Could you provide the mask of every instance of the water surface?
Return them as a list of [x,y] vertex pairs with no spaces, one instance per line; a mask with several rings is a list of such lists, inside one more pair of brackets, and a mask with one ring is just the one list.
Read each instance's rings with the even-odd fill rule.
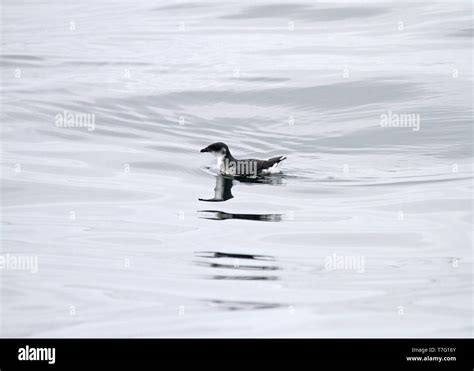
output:
[[[470,2],[333,2],[329,3],[136,1],[27,2],[3,1],[2,39],[2,254],[38,257],[38,272],[3,270],[1,276],[2,337],[222,337],[469,337],[472,331],[472,15]],[[237,158],[265,158],[287,155],[282,174],[257,183],[218,178],[213,158],[198,151],[214,141],[225,141]],[[421,119],[417,127],[382,127],[382,114],[416,114]],[[94,127],[58,127],[56,119],[68,113],[95,115]],[[328,259],[354,258],[358,265],[328,269]]]

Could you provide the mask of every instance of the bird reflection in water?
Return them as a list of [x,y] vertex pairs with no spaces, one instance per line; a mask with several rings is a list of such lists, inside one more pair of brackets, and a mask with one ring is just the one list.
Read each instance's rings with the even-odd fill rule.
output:
[[[234,180],[237,180],[244,183],[262,183],[281,184],[282,178],[270,177],[265,178],[261,177],[257,178],[241,177],[232,178],[227,176],[219,175],[216,178],[216,185],[214,189],[214,197],[207,199],[199,198],[199,201],[212,202],[222,202],[233,198],[232,192],[232,188]],[[201,219],[220,220],[236,219],[245,220],[273,222],[278,222],[282,221],[282,214],[257,214],[235,213],[230,213],[217,210],[201,210],[197,212],[202,213]]]
[[227,273],[213,274],[206,277],[215,280],[228,280],[251,281],[272,281],[280,279],[276,274],[261,274],[265,272],[272,272],[274,273],[281,269],[276,264],[274,256],[265,255],[230,253],[211,251],[197,251],[194,256],[199,259],[194,262],[197,266],[221,270]]
[[214,197],[209,199],[205,199],[199,198],[199,201],[214,202],[222,202],[234,198],[231,191],[233,184],[233,178],[220,175],[216,176],[216,185],[214,189]]
[[198,212],[206,216],[199,217],[203,219],[218,220],[238,219],[245,220],[262,221],[271,222],[278,222],[282,221],[282,214],[251,214],[235,213],[231,213],[215,210],[202,210],[198,211]]

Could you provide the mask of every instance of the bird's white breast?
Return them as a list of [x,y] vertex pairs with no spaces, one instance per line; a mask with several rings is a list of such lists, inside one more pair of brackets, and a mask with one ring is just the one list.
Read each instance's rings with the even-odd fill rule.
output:
[[225,164],[225,155],[216,154],[217,163],[217,167],[221,172],[225,172],[226,167]]

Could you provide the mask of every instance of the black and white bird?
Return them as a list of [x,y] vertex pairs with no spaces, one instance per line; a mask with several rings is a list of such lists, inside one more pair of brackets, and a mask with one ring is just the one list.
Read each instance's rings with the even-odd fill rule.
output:
[[227,145],[222,142],[216,142],[202,149],[200,152],[208,152],[217,157],[217,166],[221,173],[225,175],[240,176],[256,176],[276,173],[279,172],[278,165],[287,158],[284,156],[279,156],[271,158],[267,160],[249,159],[244,159],[238,160],[233,157]]

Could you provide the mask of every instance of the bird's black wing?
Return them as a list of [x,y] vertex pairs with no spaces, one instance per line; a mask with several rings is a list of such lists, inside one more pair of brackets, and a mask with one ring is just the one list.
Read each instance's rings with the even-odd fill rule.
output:
[[284,156],[276,156],[278,157],[274,157],[267,160],[257,160],[257,171],[260,172],[264,170],[268,169],[286,159],[286,157]]

